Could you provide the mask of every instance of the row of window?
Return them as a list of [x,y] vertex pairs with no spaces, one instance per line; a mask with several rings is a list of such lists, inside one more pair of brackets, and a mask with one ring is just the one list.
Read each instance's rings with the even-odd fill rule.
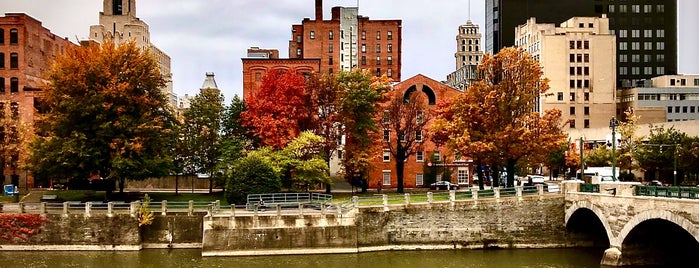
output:
[[[464,168],[457,169],[457,184],[469,184],[469,173],[468,169]],[[387,186],[391,185],[391,170],[384,170],[382,173],[382,185]],[[424,173],[417,173],[415,178],[416,186],[420,186],[424,185]],[[441,174],[437,174],[436,180],[438,181],[442,180]]]
[[[9,41],[10,45],[17,45],[18,43],[18,31],[16,28],[12,28],[9,32]],[[0,29],[0,45],[4,45],[5,41],[5,30],[1,28]]]
[[[479,43],[479,39],[468,39],[468,45],[476,44],[477,46]],[[466,45],[466,39],[462,39],[461,42],[462,45]]]
[[[389,65],[393,65],[393,61],[392,56],[388,56],[386,59],[386,64]],[[367,65],[367,61],[366,56],[362,56],[361,59],[361,65]],[[375,63],[377,65],[381,65],[381,57],[377,55]],[[333,56],[329,57],[328,62],[329,65],[334,65]],[[341,54],[341,61],[344,61],[344,54]]]
[[583,40],[578,40],[576,41],[573,40],[569,41],[569,49],[589,49],[589,41],[587,40],[581,41]]
[[[631,46],[631,50],[641,50],[641,42],[630,42]],[[628,44],[629,46],[629,42],[619,42],[619,50],[624,51],[629,49]],[[665,42],[655,42],[655,49],[661,51],[665,49]],[[644,42],[643,50],[652,50],[653,48],[653,42]]]
[[[630,13],[641,13],[641,5],[619,5],[617,6],[613,5],[609,5],[608,8],[608,12],[611,13],[616,13],[614,12],[623,13],[627,13],[627,11],[630,11]],[[643,13],[652,13],[653,11],[653,5],[650,5],[646,4],[648,5],[643,5]],[[664,13],[665,10],[664,5],[660,4],[656,5],[655,6],[655,12],[660,13]]]
[[[572,129],[576,128],[576,121],[575,119],[571,119],[569,125],[570,128]],[[584,124],[583,128],[590,128],[590,120],[588,119],[584,119]]]
[[[571,92],[570,95],[569,101],[576,101],[576,96],[575,92]],[[557,95],[557,100],[559,101],[563,101],[563,92],[558,92]],[[584,95],[584,101],[589,101],[589,96],[590,98],[589,92],[584,92],[583,97]]]
[[570,75],[586,75],[586,76],[590,74],[590,69],[588,66],[582,67],[583,66],[574,67],[570,66],[572,67],[569,67],[569,71]]
[[[572,106],[570,108],[570,115],[575,115],[576,113],[576,107]],[[584,115],[590,115],[590,112],[589,107],[585,106],[584,109]]]
[[[643,30],[643,36],[641,36],[641,30],[637,29],[632,29],[631,32],[631,38],[638,38],[642,37],[647,38],[652,38],[653,36],[653,30],[651,29],[647,29]],[[628,38],[628,31],[630,30],[621,29],[623,30],[618,30],[618,35],[616,35],[620,38]],[[657,28],[655,37],[660,38],[664,38],[665,29],[658,29]],[[615,30],[610,30],[612,34],[615,34]]]
[[[17,77],[13,77],[11,78],[10,79],[10,93],[18,93],[19,91],[19,81]],[[0,94],[1,94],[5,93],[6,87],[6,82],[4,77],[0,77]]]
[[[424,162],[425,158],[425,152],[423,151],[417,151],[415,154],[416,162]],[[390,162],[391,156],[390,150],[384,148],[383,153],[383,162]],[[433,157],[432,161],[436,162],[441,161],[441,155],[440,151],[433,151]],[[404,161],[407,161],[407,157],[406,160]]]
[[[677,86],[675,85],[682,86],[686,86],[686,79],[682,78],[683,79],[670,79],[670,86]],[[694,79],[694,86],[699,86],[699,79]]]
[[[13,69],[18,69],[19,66],[18,53],[10,53],[10,68]],[[5,53],[0,53],[0,69],[4,69],[6,65],[5,64]]]
[[574,63],[576,62],[581,63],[583,62],[588,63],[590,60],[590,55],[586,53],[584,54],[570,54],[569,57],[569,62]]
[[[386,72],[387,77],[393,77],[393,73],[392,68],[388,68]],[[376,68],[376,76],[379,77],[383,75],[381,68]],[[334,73],[334,69],[333,68],[329,68],[328,71],[328,73]],[[366,69],[362,69],[362,71],[366,71]]]
[[[643,67],[643,74],[646,75],[654,75],[653,71],[653,67]],[[641,75],[641,67],[631,67],[631,75]],[[629,75],[628,68],[629,67],[619,67],[619,75]],[[664,75],[665,73],[665,68],[661,66],[660,67],[656,67],[656,71],[655,74],[658,75]]]
[[674,111],[674,113],[697,113],[695,112],[699,111],[699,107],[694,106],[668,106],[667,109],[667,113],[673,113],[673,109]]
[[[392,40],[393,36],[392,31],[387,31],[386,35],[386,39],[388,40]],[[315,41],[316,37],[315,31],[310,31],[309,34],[309,38]],[[334,33],[331,29],[328,33],[328,39],[333,41],[334,37]],[[362,40],[366,40],[366,31],[363,30],[361,33],[361,38]],[[381,40],[381,31],[377,31],[376,34],[376,40]],[[297,35],[297,42],[302,42],[301,37],[300,35]],[[344,30],[341,30],[341,34],[342,38],[345,38],[344,34]]]
[[576,79],[571,79],[569,82],[569,87],[572,88],[590,88],[590,81],[589,79],[585,79],[583,80],[579,79],[575,80]]
[[[634,54],[630,55],[626,54],[620,54],[619,57],[619,61],[620,63],[624,63],[629,62],[629,56],[631,56],[631,62],[637,63],[641,62],[648,63],[653,62],[652,59],[652,55],[648,55]],[[655,62],[659,62],[660,63],[665,62],[665,55],[663,54],[657,54],[655,58]],[[641,61],[641,56],[643,56],[643,61]]]
[[[423,140],[422,130],[417,130],[419,131],[415,131],[415,141],[418,142],[422,142]],[[383,132],[383,137],[384,141],[389,142],[390,142],[390,132],[392,132],[388,129],[384,129]],[[400,135],[399,133],[399,140],[402,142],[406,141],[405,140],[405,136],[402,132]]]
[[[476,51],[480,51],[478,45],[475,46],[475,50],[474,51],[474,47],[471,45],[468,46],[468,51],[471,52]],[[466,47],[467,47],[466,45],[462,45],[461,48],[461,52],[466,52]]]

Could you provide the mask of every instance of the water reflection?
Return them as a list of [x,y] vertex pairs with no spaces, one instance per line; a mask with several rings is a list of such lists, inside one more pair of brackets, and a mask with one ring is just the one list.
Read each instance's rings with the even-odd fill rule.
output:
[[219,267],[264,268],[268,267],[335,268],[356,267],[361,268],[406,267],[438,267],[442,268],[461,267],[486,267],[490,268],[509,267],[551,267],[581,268],[586,267],[599,267],[602,251],[598,249],[538,249],[498,250],[457,250],[435,251],[392,251],[355,254],[307,255],[285,256],[238,257],[201,257],[201,250],[192,250],[178,249],[176,250],[144,250],[137,252],[0,252],[0,267],[152,267],[156,268],[175,267],[185,267],[200,268]]

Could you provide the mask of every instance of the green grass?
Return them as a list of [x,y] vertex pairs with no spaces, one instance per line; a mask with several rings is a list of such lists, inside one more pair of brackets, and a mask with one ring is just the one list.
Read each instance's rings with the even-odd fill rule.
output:
[[55,201],[61,202],[70,201],[79,201],[83,202],[96,201],[104,201],[106,193],[103,191],[81,190],[53,190],[51,191],[46,191],[43,195],[56,195],[57,197]]
[[174,192],[141,192],[141,194],[148,194],[150,198],[152,203],[159,202],[163,200],[167,200],[169,202],[187,202],[191,200],[195,202],[213,202],[220,199],[221,205],[228,205],[223,192],[216,192],[211,194],[207,193],[180,193],[176,195]]

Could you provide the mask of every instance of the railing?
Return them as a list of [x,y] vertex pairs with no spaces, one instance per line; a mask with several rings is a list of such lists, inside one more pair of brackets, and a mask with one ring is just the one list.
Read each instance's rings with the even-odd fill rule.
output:
[[674,198],[693,199],[699,199],[699,189],[692,187],[681,187],[673,186],[669,187],[659,186],[637,186],[635,194],[638,196],[666,197]]
[[[30,203],[18,202],[20,203],[0,203],[0,213],[18,213],[41,214],[59,214],[63,215],[76,214],[82,214],[88,217],[92,215],[106,215],[110,216],[118,214],[128,214],[135,217],[142,204],[140,201],[126,203],[122,201],[110,202],[89,202],[69,201],[60,203],[52,202]],[[170,202],[165,200],[156,202],[152,201],[149,205],[149,209],[155,213],[159,213],[164,216],[170,213],[182,213],[186,212],[189,216],[195,213],[210,213],[220,209],[220,201],[208,202],[196,202],[191,200],[188,202]]]
[[597,184],[584,183],[580,185],[580,192],[593,193],[599,193],[600,191],[600,186],[601,185]]
[[332,202],[332,195],[316,193],[269,193],[267,194],[248,194],[246,206],[249,210],[253,208],[253,206],[257,205],[261,207],[275,207],[280,204],[283,207],[295,207],[301,205],[319,206],[321,204]]

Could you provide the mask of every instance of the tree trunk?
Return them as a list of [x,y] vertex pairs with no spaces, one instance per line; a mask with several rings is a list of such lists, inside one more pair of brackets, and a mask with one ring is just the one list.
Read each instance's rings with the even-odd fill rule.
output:
[[397,183],[397,192],[400,193],[404,193],[403,177],[404,175],[404,167],[405,163],[404,159],[398,159],[398,157],[396,163]]
[[476,162],[476,172],[478,176],[478,182],[479,190],[484,190],[484,182],[485,178],[484,173],[482,169],[482,166],[480,162]]
[[508,158],[506,161],[506,167],[508,172],[507,175],[507,187],[514,187],[514,177],[516,173],[515,167],[516,161],[516,160],[512,158]]
[[491,175],[492,181],[492,186],[495,187],[499,187],[500,185],[500,176],[499,169],[497,166],[493,166],[491,167],[491,171],[492,177]]
[[175,195],[178,195],[178,182],[179,174],[176,174],[175,177]]
[[117,181],[118,181],[119,191],[120,195],[123,195],[123,192],[125,183],[125,179],[121,178],[118,178]]
[[[326,153],[326,155],[325,159],[328,169],[329,176],[330,180],[332,180],[332,176],[330,176],[330,157],[328,156],[326,156],[330,154],[328,153]],[[331,185],[330,183],[326,183],[326,187],[325,192],[327,194],[331,194]]]

